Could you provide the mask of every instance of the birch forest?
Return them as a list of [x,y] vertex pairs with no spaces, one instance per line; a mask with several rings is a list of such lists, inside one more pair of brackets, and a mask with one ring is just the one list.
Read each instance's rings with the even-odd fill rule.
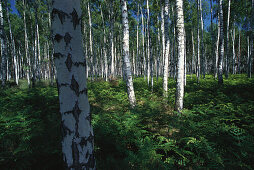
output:
[[254,0],[86,0],[0,0],[0,166],[0,170],[21,169],[67,169],[71,170],[116,169],[122,170],[129,169],[139,170],[196,169],[254,169],[254,80],[253,76],[254,52]]

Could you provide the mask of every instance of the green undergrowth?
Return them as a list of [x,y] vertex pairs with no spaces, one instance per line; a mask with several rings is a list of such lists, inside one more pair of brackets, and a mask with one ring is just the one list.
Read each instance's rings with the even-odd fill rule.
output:
[[[166,99],[162,97],[162,79],[155,80],[153,90],[143,78],[135,78],[134,85],[137,104],[136,109],[130,109],[125,84],[122,80],[114,80],[107,82],[102,81],[88,82],[88,92],[92,116],[92,120],[95,136],[95,145],[96,163],[98,169],[135,169],[139,170],[156,169],[254,169],[254,79],[246,79],[246,75],[231,75],[228,80],[224,80],[224,86],[219,86],[212,76],[208,75],[197,84],[196,78],[187,77],[187,85],[185,89],[184,110],[182,114],[174,113],[173,108],[175,97],[175,83],[173,79],[169,79],[169,97]],[[58,102],[57,88],[48,86],[41,82],[36,88],[28,89],[26,84],[23,80],[19,87],[9,84],[8,88],[0,91],[0,169],[62,169],[60,116]]]

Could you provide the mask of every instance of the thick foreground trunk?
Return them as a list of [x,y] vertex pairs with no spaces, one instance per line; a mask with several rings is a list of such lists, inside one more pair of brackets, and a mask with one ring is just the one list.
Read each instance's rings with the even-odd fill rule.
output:
[[53,21],[52,26],[52,30],[54,42],[54,56],[57,72],[60,106],[60,110],[62,118],[62,127],[63,133],[62,148],[63,156],[67,169],[95,169],[95,160],[93,148],[94,148],[93,144],[94,138],[91,122],[90,108],[87,95],[87,89],[85,73],[86,61],[85,57],[83,54],[81,27],[81,15],[80,0],[71,1],[67,0],[56,0],[53,2],[52,17]]

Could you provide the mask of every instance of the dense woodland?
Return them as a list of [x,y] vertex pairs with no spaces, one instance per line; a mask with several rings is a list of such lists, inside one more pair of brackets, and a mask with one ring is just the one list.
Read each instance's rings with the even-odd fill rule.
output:
[[0,169],[163,169],[254,169],[254,81],[253,77],[254,33],[254,0],[133,0],[15,0],[15,5],[9,0],[0,0],[0,20],[1,62],[0,117]]

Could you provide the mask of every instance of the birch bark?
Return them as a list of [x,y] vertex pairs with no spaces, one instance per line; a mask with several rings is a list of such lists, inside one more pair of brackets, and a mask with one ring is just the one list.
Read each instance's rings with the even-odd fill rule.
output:
[[7,75],[7,56],[6,41],[6,37],[4,29],[4,22],[3,13],[2,0],[0,0],[0,29],[1,46],[1,53],[2,61],[1,65],[2,77],[2,87],[5,87],[6,83]]
[[168,68],[169,64],[168,59],[169,61],[170,47],[169,30],[169,0],[165,0],[165,22],[164,20],[165,24],[164,26],[165,34],[165,51],[164,56],[165,54],[164,59],[164,67],[163,84],[163,90],[164,94],[163,92],[164,97],[167,97],[168,95]]
[[224,50],[224,41],[223,26],[223,11],[222,0],[219,1],[220,22],[221,20],[220,25],[220,33],[219,46],[220,50],[219,52],[218,67],[218,82],[221,86],[223,83],[223,66]]
[[228,3],[228,9],[227,24],[227,33],[226,37],[227,35],[226,40],[226,50],[225,65],[225,77],[228,78],[229,70],[229,30],[230,18],[230,14],[231,0],[229,0]]
[[6,7],[7,15],[8,22],[9,26],[10,42],[12,48],[11,53],[13,57],[14,67],[15,77],[15,81],[18,86],[19,83],[18,69],[17,56],[16,51],[15,42],[12,32],[12,28],[10,20],[9,12],[8,7]]
[[175,110],[179,112],[181,112],[183,108],[184,87],[184,58],[185,54],[184,50],[185,48],[184,27],[184,23],[183,4],[183,0],[176,0],[176,12],[177,18],[176,27],[178,35],[177,36],[177,43],[178,53],[177,70],[177,74],[176,93]]
[[129,31],[128,18],[127,1],[128,0],[121,0],[121,8],[122,16],[123,34],[123,52],[124,68],[124,72],[126,80],[127,90],[129,101],[132,108],[134,108],[136,104],[136,100],[134,90],[132,78],[131,71],[131,66],[129,56]]
[[68,1],[70,0],[54,0],[52,12],[52,32],[54,44],[54,58],[57,71],[57,82],[59,91],[60,111],[62,118],[62,128],[63,132],[62,149],[64,162],[66,163],[66,169],[95,169],[95,160],[93,148],[94,148],[93,144],[94,138],[91,122],[91,117],[90,108],[87,95],[87,89],[85,71],[86,63],[82,45],[81,22],[81,15],[80,0]]

